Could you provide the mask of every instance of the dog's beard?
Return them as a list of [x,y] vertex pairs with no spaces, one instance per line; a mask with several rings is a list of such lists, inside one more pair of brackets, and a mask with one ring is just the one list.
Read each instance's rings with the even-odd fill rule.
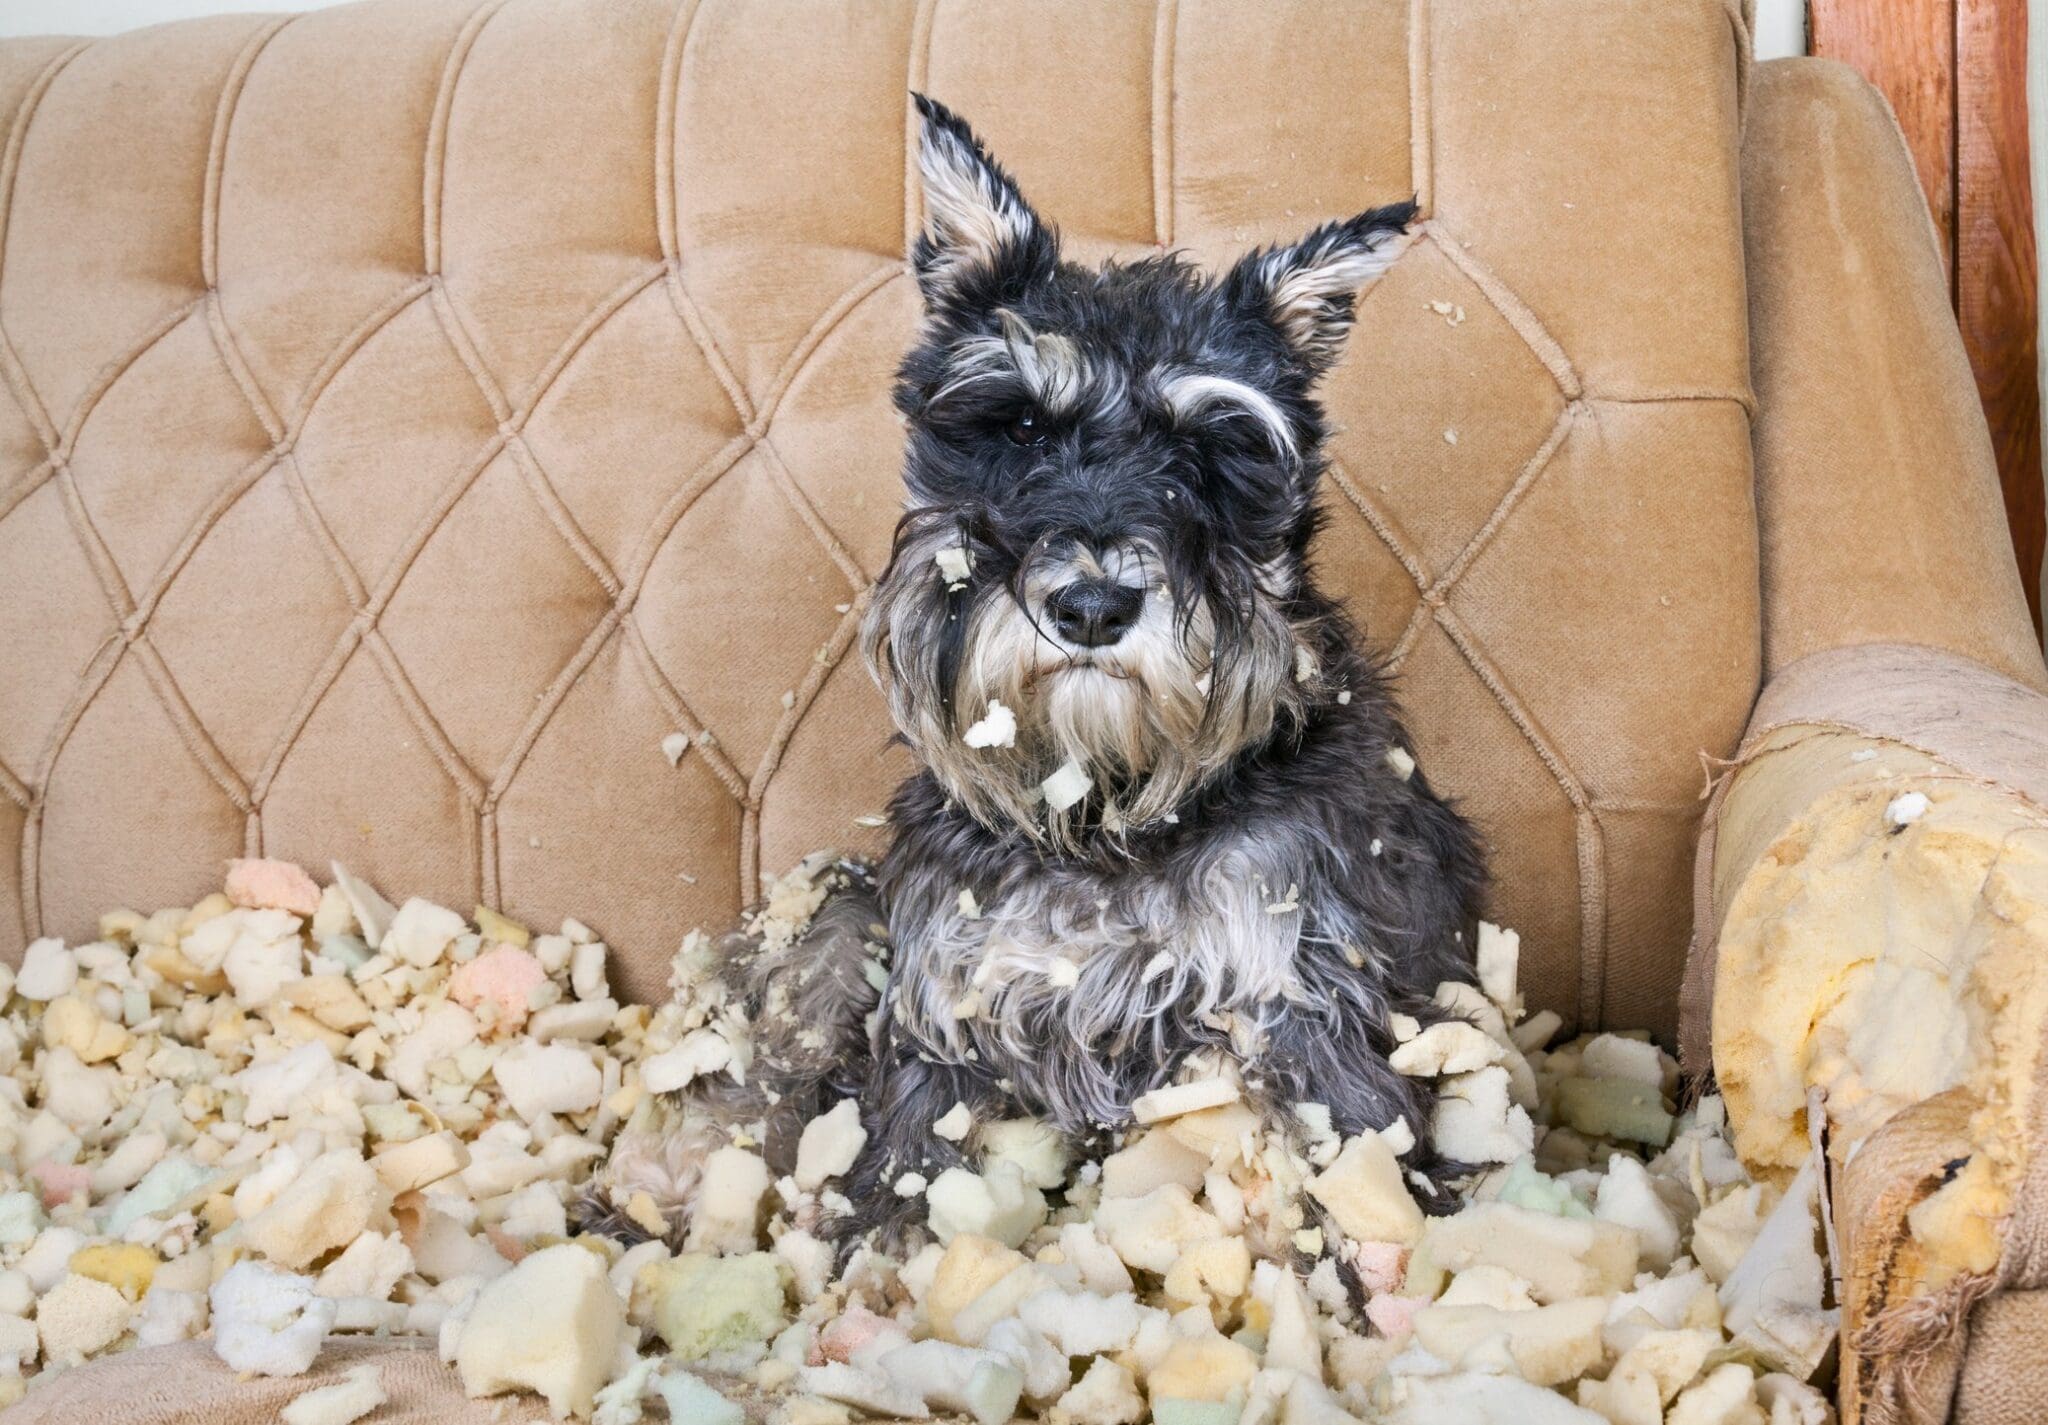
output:
[[[1257,593],[1221,638],[1215,608],[1205,595],[1178,601],[1161,584],[1148,583],[1139,621],[1111,648],[1081,649],[1066,647],[1030,611],[1058,576],[1037,573],[1026,580],[1023,601],[993,580],[950,594],[930,555],[947,537],[909,542],[876,592],[864,633],[869,657],[890,699],[896,723],[949,794],[984,826],[1015,825],[1059,851],[1074,851],[1093,830],[1112,836],[1165,818],[1242,751],[1265,740],[1282,721],[1296,718],[1316,670],[1309,645],[1270,599]],[[997,701],[1012,711],[1018,726],[1011,746],[970,748],[962,734]],[[1057,811],[1048,804],[1042,784],[1069,761],[1083,768],[1093,784],[1081,802]],[[946,656],[947,620],[965,620],[955,657]]]

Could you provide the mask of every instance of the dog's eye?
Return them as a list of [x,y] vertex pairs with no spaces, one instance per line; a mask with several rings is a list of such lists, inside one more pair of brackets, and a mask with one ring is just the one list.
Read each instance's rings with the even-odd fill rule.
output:
[[1036,411],[1027,410],[1015,418],[1007,427],[1005,433],[1010,441],[1021,446],[1037,446],[1045,440],[1047,433],[1045,424]]

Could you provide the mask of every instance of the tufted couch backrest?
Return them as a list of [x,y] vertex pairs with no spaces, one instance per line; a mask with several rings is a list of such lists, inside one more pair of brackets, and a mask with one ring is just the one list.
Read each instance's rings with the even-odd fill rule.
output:
[[680,931],[731,916],[769,871],[821,845],[873,845],[863,826],[905,766],[851,642],[862,592],[884,561],[899,497],[888,379],[919,312],[901,256],[919,218],[907,90],[926,89],[971,117],[1081,257],[1178,247],[1209,263],[1373,203],[1418,194],[1425,234],[1370,292],[1326,399],[1340,427],[1318,563],[1398,670],[1426,768],[1476,817],[1494,851],[1496,913],[1524,930],[1531,998],[1583,1021],[1666,1024],[1681,964],[1701,754],[1730,751],[1756,690],[1758,610],[1737,154],[1744,40],[1740,10],[1712,0],[560,0],[377,0],[295,18],[219,17],[94,42],[12,41],[0,54],[0,952],[43,932],[87,938],[98,908],[187,903],[242,853],[345,862],[386,886],[544,922],[585,912],[625,955],[628,990],[658,996]]

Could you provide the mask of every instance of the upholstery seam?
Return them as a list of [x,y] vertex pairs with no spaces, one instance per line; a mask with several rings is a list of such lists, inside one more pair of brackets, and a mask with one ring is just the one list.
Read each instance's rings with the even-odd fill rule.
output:
[[650,522],[649,532],[630,560],[620,601],[629,606],[637,602],[645,580],[673,531],[701,495],[740,461],[758,442],[758,436],[742,430],[708,456],[674,489]]
[[[537,374],[528,388],[516,401],[500,387],[500,395],[509,420],[522,430],[579,354],[606,325],[648,289],[663,279],[666,267],[661,261],[653,261],[639,272],[623,280],[588,310]],[[440,289],[451,310],[460,316],[460,309],[443,283]],[[486,372],[491,378],[496,385],[496,374]]]
[[796,731],[832,674],[841,666],[846,652],[854,640],[869,595],[865,588],[857,592],[848,610],[821,651],[822,657],[814,657],[806,674],[797,687],[792,705],[771,735],[760,764],[748,786],[747,804],[752,807],[764,805],[767,790]]
[[1410,160],[1412,186],[1418,208],[1425,222],[1435,217],[1434,128],[1432,54],[1430,26],[1432,19],[1427,0],[1411,0],[1409,11]]
[[684,732],[692,749],[696,750],[717,779],[726,787],[736,805],[743,805],[747,798],[747,785],[712,734],[709,746],[700,740],[710,731],[660,668],[636,619],[629,614],[622,621],[621,645],[631,648],[641,677],[676,729]]
[[145,633],[130,640],[145,678],[182,743],[244,816],[253,809],[246,784],[198,718],[156,645]]
[[50,730],[39,754],[34,784],[36,801],[24,823],[21,856],[25,926],[31,938],[42,929],[39,877],[43,811],[54,766],[73,731],[110,680],[127,648],[117,629],[102,641],[85,667],[70,700]]
[[61,427],[52,425],[58,431],[58,442],[51,452],[66,459],[73,453],[84,426],[114,385],[157,346],[203,306],[207,296],[203,291],[191,300],[166,312],[153,327],[146,328],[143,337],[127,352],[113,358],[95,370],[91,380],[80,394],[77,407]]
[[10,487],[0,491],[0,522],[4,522],[12,513],[48,483],[54,474],[56,466],[55,457],[46,452],[42,458],[24,471],[21,477]]
[[701,310],[689,293],[681,275],[681,262],[679,258],[667,264],[664,283],[673,309],[687,336],[725,394],[743,428],[751,428],[756,420],[753,402],[738,379],[717,343]]
[[220,186],[224,177],[226,148],[235,111],[249,73],[269,42],[300,15],[277,15],[268,26],[255,30],[233,63],[217,100],[214,123],[208,144],[207,165],[202,180],[200,211],[200,272],[203,285],[210,290],[218,286],[218,231]]
[[506,393],[490,372],[477,345],[477,339],[449,294],[445,279],[436,276],[430,294],[431,304],[444,337],[459,362],[465,369],[504,435],[509,435],[507,428],[515,421],[515,412]]
[[277,465],[280,453],[274,445],[253,456],[228,480],[217,489],[197,519],[152,576],[149,586],[122,621],[124,628],[134,634],[143,633],[163,599],[205,539],[243,497]]
[[221,297],[217,288],[210,288],[202,302],[210,338],[230,378],[234,382],[253,416],[274,448],[284,440],[285,431],[282,419],[268,397],[260,388],[227,323]]
[[577,561],[601,588],[608,604],[615,604],[622,588],[616,575],[553,485],[521,428],[514,431],[506,442],[506,451],[519,471],[528,495]]
[[427,742],[429,750],[455,784],[459,793],[473,812],[480,811],[483,799],[483,782],[467,763],[432,713],[380,629],[373,624],[364,629],[361,640],[385,676],[387,683]]
[[0,760],[0,793],[25,811],[29,808],[32,800],[32,794],[27,784],[19,779],[4,762]]
[[373,620],[379,619],[410,571],[419,554],[445,520],[448,514],[480,477],[484,469],[502,453],[507,441],[507,434],[501,429],[493,431],[459,475],[448,483],[371,589],[363,612]]
[[783,398],[828,338],[870,298],[909,270],[906,263],[897,259],[877,267],[842,291],[804,333],[766,387],[750,423],[765,433]]
[[[10,124],[9,140],[0,162],[0,290],[4,290],[4,279],[20,159],[34,120],[50,87],[67,66],[90,46],[89,41],[82,41],[52,57],[25,93]],[[58,428],[37,397],[33,411],[17,392],[14,396],[47,448],[52,449],[61,437]],[[4,322],[0,322],[0,368],[5,368],[11,388],[18,377],[26,387],[26,374],[4,329]]]
[[625,611],[615,603],[606,611],[555,675],[538,704],[514,738],[499,769],[485,787],[484,809],[493,813],[534,744],[573,690],[581,676],[612,636],[625,617]]
[[1450,239],[1438,221],[1432,220],[1422,225],[1420,231],[1467,277],[1535,355],[1568,400],[1578,400],[1583,394],[1582,381],[1568,354],[1518,294],[1460,244]]
[[251,781],[251,795],[259,807],[267,800],[271,786],[286,760],[297,745],[304,731],[362,642],[368,624],[359,611],[348,623],[306,685],[286,721],[284,732]]
[[[354,614],[314,674],[287,719],[282,734],[252,780],[251,793],[260,811],[272,783],[361,643],[374,617],[369,610],[370,590],[325,521],[295,451],[289,457],[294,475],[294,498],[302,498],[325,551],[331,544],[330,558]],[[287,441],[294,444],[329,387],[354,354],[412,307],[431,287],[431,279],[421,277],[351,330],[316,372],[287,427]]]
[[422,249],[423,267],[429,276],[440,276],[447,141],[455,93],[468,58],[479,36],[506,0],[486,0],[464,21],[446,58],[429,121],[422,171]]
[[[916,107],[907,96],[902,107],[905,119],[903,177],[904,233],[902,248],[906,256],[914,251],[923,231],[923,192],[919,159],[921,144],[921,128]],[[919,0],[913,14],[906,62],[907,88],[916,93],[929,94],[930,64],[938,0]]]
[[1581,402],[1571,401],[1564,404],[1544,438],[1522,467],[1487,518],[1445,568],[1438,578],[1423,594],[1425,600],[1442,600],[1486,550],[1526,493],[1544,474],[1568,438],[1581,410]]
[[1437,605],[1432,614],[1458,653],[1551,774],[1574,811],[1581,911],[1581,976],[1579,1016],[1586,1023],[1588,986],[1604,984],[1604,969],[1596,963],[1604,954],[1604,859],[1601,853],[1603,840],[1597,818],[1584,789],[1569,764],[1509,685],[1490,655],[1450,605]]
[[679,242],[676,206],[676,185],[678,178],[675,135],[682,70],[701,0],[682,0],[673,16],[665,39],[656,91],[654,170],[657,240],[663,262],[679,261]]
[[665,47],[663,76],[657,98],[657,114],[664,103],[670,104],[670,120],[657,137],[657,181],[667,186],[657,195],[657,240],[662,249],[662,269],[670,301],[686,333],[730,401],[743,427],[755,420],[754,406],[684,282],[681,223],[675,197],[680,178],[681,155],[675,132],[684,67],[701,7],[700,0],[688,0],[687,11],[679,9],[664,44],[675,43],[673,90],[669,84],[668,55]]
[[1171,249],[1175,239],[1175,174],[1174,77],[1179,19],[1178,0],[1155,0],[1155,21],[1153,42],[1151,152],[1156,247]]
[[795,480],[793,473],[774,444],[770,433],[764,432],[755,447],[767,456],[773,483],[847,582],[850,595],[858,595],[871,581],[818,513],[814,505]]
[[32,433],[47,455],[60,447],[62,436],[61,432],[50,418],[39,395],[29,385],[26,370],[4,328],[0,326],[0,374],[10,398],[21,412]]
[[37,757],[37,765],[31,785],[36,788],[39,800],[47,788],[54,765],[68,741],[72,729],[88,710],[112,675],[128,643],[116,627],[102,641],[82,670],[72,697],[51,728]]
[[1751,391],[1704,388],[1696,390],[1677,388],[1669,390],[1611,391],[1598,394],[1586,393],[1579,398],[1582,403],[1612,405],[1641,405],[1727,403],[1740,407],[1748,418],[1754,420],[1756,413],[1756,397]]
[[58,461],[54,479],[75,539],[99,583],[118,630],[123,626],[135,607],[133,596],[103,537],[91,520],[75,478],[66,462]]
[[338,375],[360,351],[422,298],[430,296],[434,279],[423,276],[409,282],[381,307],[373,310],[342,338],[334,350],[314,372],[305,390],[285,421],[285,442],[295,445],[318,404]]
[[1328,462],[1328,477],[1350,501],[1368,525],[1410,577],[1419,593],[1427,586],[1419,553],[1411,551],[1405,535],[1387,513],[1378,509],[1376,503],[1367,499],[1343,466],[1334,456]]
[[298,511],[326,558],[337,580],[341,584],[345,601],[352,618],[361,616],[366,593],[360,577],[314,499],[295,450],[280,456],[277,467],[285,473],[282,479]]

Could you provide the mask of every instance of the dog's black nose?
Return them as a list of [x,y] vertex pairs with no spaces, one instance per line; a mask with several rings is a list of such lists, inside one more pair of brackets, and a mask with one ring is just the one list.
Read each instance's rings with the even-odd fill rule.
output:
[[1046,609],[1062,638],[1082,647],[1105,647],[1117,643],[1140,618],[1144,591],[1104,578],[1083,578],[1053,591],[1046,599]]

